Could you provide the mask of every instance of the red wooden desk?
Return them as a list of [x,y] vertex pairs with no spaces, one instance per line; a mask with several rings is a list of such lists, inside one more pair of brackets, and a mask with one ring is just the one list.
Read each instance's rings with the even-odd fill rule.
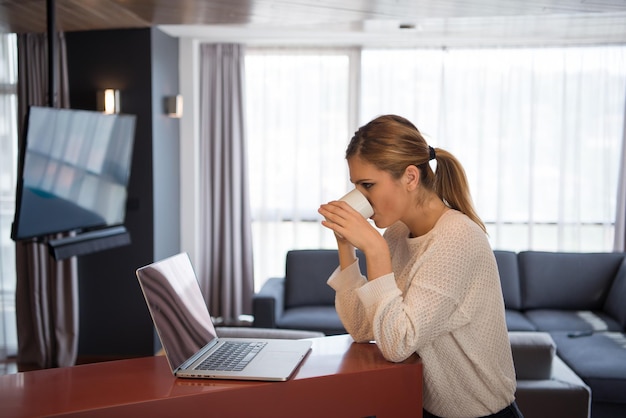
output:
[[313,339],[313,349],[291,379],[286,382],[265,382],[181,379],[173,377],[164,357],[158,356],[20,373],[0,377],[0,417],[67,416],[96,417],[234,417],[238,418],[253,417],[375,417],[379,418],[422,417],[422,363],[416,355],[398,365],[385,361],[375,344],[356,344],[346,335]]

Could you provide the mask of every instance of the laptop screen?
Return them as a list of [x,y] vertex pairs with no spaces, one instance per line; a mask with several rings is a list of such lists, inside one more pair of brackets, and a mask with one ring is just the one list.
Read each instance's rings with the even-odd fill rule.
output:
[[208,310],[202,295],[191,262],[185,252],[141,268],[137,270],[137,275],[156,328],[171,367],[174,370],[217,336]]

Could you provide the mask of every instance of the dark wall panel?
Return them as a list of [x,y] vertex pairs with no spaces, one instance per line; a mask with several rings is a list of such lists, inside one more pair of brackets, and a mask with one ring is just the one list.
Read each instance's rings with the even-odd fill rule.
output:
[[[176,249],[179,245],[178,219],[171,221],[176,228],[168,227],[163,234],[155,221],[155,214],[164,211],[177,215],[179,201],[171,186],[166,184],[163,191],[155,176],[155,156],[165,152],[159,149],[163,140],[155,132],[161,129],[161,123],[156,122],[164,112],[154,107],[154,54],[167,55],[167,60],[178,63],[178,42],[155,29],[133,29],[66,33],[71,108],[96,110],[97,92],[106,88],[120,89],[121,112],[137,115],[136,132],[129,186],[126,221],[126,226],[131,236],[131,245],[79,257],[80,332],[79,337],[79,358],[100,357],[127,357],[152,354],[154,343],[152,323],[135,276],[135,269],[155,260],[155,238],[172,240]],[[178,65],[158,69],[159,78],[178,86]],[[170,147],[167,151],[177,156],[178,130],[172,127],[168,131]],[[171,182],[178,182],[178,163],[167,168],[165,175],[172,177]],[[173,208],[157,209],[154,196],[160,196],[158,205],[169,205]],[[161,42],[165,47],[161,51]]]

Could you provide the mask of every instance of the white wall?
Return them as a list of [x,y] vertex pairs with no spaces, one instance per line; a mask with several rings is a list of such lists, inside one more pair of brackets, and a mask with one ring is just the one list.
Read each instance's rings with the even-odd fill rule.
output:
[[199,41],[189,38],[179,38],[179,71],[180,93],[183,97],[183,114],[180,125],[180,165],[181,169],[180,182],[180,210],[181,250],[188,253],[192,262],[195,263],[199,256],[199,236],[197,227],[199,218],[198,185],[199,162],[198,158],[199,116]]

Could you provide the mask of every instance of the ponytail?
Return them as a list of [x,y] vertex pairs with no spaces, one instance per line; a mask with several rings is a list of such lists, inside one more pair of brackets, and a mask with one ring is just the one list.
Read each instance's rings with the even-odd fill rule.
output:
[[[437,194],[448,206],[465,214],[473,221],[480,226],[482,230],[486,233],[486,226],[475,211],[469,190],[469,186],[465,172],[459,161],[450,153],[440,148],[435,148],[437,167],[434,173],[434,182],[433,189]],[[426,164],[431,172],[430,166]]]
[[[486,227],[474,209],[465,172],[461,164],[452,154],[441,148],[433,148],[429,146],[417,128],[407,119],[394,115],[385,115],[377,118],[357,130],[346,150],[346,159],[358,155],[381,170],[388,171],[395,179],[400,178],[408,165],[416,165],[420,171],[421,184],[425,189],[435,192],[448,206],[465,214],[486,232]],[[429,162],[432,158],[437,160],[436,173],[431,169]]]

